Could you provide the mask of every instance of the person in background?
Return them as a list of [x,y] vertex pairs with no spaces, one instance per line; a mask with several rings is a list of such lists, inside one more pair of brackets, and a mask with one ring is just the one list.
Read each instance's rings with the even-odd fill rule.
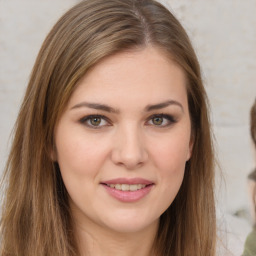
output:
[[[253,229],[246,239],[244,249],[243,256],[255,256],[256,254],[256,167],[253,172],[250,173],[248,177],[249,181],[250,190],[252,201],[252,213],[253,225],[254,223]],[[251,109],[251,136],[255,147],[256,149],[256,99]]]

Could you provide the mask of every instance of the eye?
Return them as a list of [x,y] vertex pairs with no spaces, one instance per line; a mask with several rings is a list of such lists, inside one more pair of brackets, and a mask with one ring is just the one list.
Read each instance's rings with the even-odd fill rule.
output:
[[101,124],[102,120],[102,118],[100,117],[94,117],[92,118],[91,118],[88,120],[90,124],[91,125],[95,126],[99,126]]
[[109,126],[110,124],[106,117],[99,115],[88,115],[90,116],[83,117],[80,121],[81,123],[86,125],[87,126],[95,129],[100,128],[105,126]]
[[147,122],[147,124],[155,126],[164,127],[166,127],[171,125],[175,123],[176,123],[176,121],[174,117],[168,114],[159,114],[151,116]]
[[164,118],[162,117],[154,117],[153,119],[152,117],[152,122],[153,124],[159,126],[157,125],[162,125],[164,121]]

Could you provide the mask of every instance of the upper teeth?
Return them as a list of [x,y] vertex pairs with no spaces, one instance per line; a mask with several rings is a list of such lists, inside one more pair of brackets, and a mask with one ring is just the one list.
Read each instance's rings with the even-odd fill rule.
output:
[[114,188],[118,190],[127,191],[135,191],[146,187],[146,185],[142,184],[131,184],[133,185],[125,184],[107,184],[109,187]]

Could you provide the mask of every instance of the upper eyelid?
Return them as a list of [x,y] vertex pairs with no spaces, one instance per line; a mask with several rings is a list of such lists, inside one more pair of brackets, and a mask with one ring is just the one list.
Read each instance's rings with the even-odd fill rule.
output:
[[156,114],[152,115],[147,119],[146,123],[147,123],[153,119],[155,117],[160,117],[167,120],[168,123],[164,125],[159,125],[159,126],[152,124],[150,124],[151,127],[151,125],[156,127],[159,128],[163,128],[168,127],[176,123],[177,123],[178,120],[173,115],[167,114],[163,114],[163,113],[161,114]]
[[89,115],[85,115],[80,119],[87,119],[95,117],[99,117],[104,119],[108,119],[109,118],[104,115],[100,114],[87,114]]
[[176,120],[176,117],[175,119],[174,115],[162,113],[158,113],[160,114],[154,114],[148,117],[148,121],[149,120],[155,117],[162,117],[163,118]]
[[103,119],[108,122],[110,122],[110,119],[104,115],[96,114],[89,114],[91,115],[87,115],[79,119],[79,121],[84,121],[84,122],[92,118],[98,117],[99,118]]
[[[176,122],[177,120],[174,116],[170,114],[161,113],[151,114],[147,119],[146,117],[146,122],[150,121],[152,118],[157,117],[161,117],[166,119],[170,121]],[[90,119],[91,118],[99,117],[100,118],[104,119],[106,122],[111,123],[112,123],[111,119],[104,115],[100,114],[91,114],[87,115],[79,119],[80,122],[84,122]],[[171,119],[173,120],[170,120]]]
[[[80,119],[79,120],[80,123],[90,129],[92,129],[96,130],[101,129],[108,126],[111,126],[111,123],[108,118],[102,115],[87,115]],[[93,125],[88,122],[91,118],[92,119],[95,118],[100,118],[104,120],[107,124],[100,125],[96,126],[98,125]]]

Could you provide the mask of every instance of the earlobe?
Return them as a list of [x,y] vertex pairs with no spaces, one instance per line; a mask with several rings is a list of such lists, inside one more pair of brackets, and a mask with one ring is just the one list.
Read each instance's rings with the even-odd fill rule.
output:
[[193,150],[194,141],[195,140],[191,139],[189,145],[187,154],[187,158],[186,161],[188,161],[191,157]]
[[50,159],[54,162],[57,162],[57,151],[55,145],[52,145],[50,149],[48,150]]
[[55,152],[51,152],[50,155],[51,160],[54,162],[58,161],[57,160],[56,153]]

